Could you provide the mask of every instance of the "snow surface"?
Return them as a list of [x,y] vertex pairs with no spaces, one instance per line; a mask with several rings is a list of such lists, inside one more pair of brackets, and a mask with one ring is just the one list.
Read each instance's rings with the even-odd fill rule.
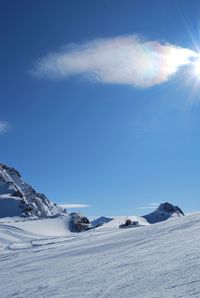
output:
[[1,298],[19,297],[67,297],[72,298],[85,297],[89,298],[102,297],[120,298],[129,297],[146,298],[200,297],[200,279],[199,275],[200,257],[200,213],[183,217],[170,219],[164,222],[152,225],[147,225],[131,229],[118,229],[117,225],[123,218],[117,218],[102,227],[82,233],[70,233],[68,227],[68,218],[64,216],[58,218],[20,221],[19,218],[5,219],[0,221],[0,255],[1,265],[0,269],[1,293]]

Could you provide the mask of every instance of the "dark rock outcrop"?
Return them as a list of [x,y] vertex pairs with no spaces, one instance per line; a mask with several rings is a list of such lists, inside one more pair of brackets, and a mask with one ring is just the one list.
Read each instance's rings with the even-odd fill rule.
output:
[[184,214],[182,210],[177,206],[175,206],[168,202],[164,202],[166,203],[161,203],[158,208],[158,210],[163,211],[169,213],[175,213],[180,214],[184,216]]
[[90,222],[87,217],[84,216],[79,213],[71,213],[70,215],[71,217],[70,228],[72,232],[82,232],[90,229],[91,227]]

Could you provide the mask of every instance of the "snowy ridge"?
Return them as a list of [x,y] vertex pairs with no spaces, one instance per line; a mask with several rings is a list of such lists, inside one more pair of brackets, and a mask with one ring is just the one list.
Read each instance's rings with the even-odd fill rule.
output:
[[44,194],[36,192],[31,186],[23,181],[18,171],[1,163],[0,164],[0,217],[15,216],[34,216],[40,218],[52,216],[56,216],[61,214],[63,210],[62,208],[51,202],[48,199]]

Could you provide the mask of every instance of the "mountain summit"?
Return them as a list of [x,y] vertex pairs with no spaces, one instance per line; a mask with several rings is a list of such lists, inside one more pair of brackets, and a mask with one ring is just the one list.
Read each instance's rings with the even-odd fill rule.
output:
[[43,218],[47,217],[56,216],[62,213],[62,208],[58,206],[54,203],[49,201],[47,197],[44,194],[36,192],[31,186],[23,181],[19,172],[15,169],[4,164],[0,163],[0,217],[23,216],[34,216],[39,218]]
[[177,206],[175,206],[172,204],[168,202],[164,202],[166,203],[161,203],[157,209],[153,212],[144,216],[143,217],[151,224],[152,224],[166,220],[171,217],[177,217],[184,216],[184,214],[182,210]]

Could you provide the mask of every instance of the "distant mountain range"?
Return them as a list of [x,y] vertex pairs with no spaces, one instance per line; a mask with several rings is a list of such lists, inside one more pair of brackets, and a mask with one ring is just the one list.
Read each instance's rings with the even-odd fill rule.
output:
[[[127,217],[110,218],[102,216],[90,222],[85,216],[78,213],[66,213],[63,208],[52,202],[42,193],[40,193],[33,189],[32,186],[23,181],[20,174],[17,170],[2,163],[0,163],[0,218],[17,216],[28,217],[43,218],[59,216],[64,214],[70,216],[70,227],[71,231],[76,231],[80,232],[92,228],[99,227],[103,225],[112,226],[118,225],[127,219]],[[171,217],[183,216],[184,214],[182,210],[178,207],[167,202],[161,204],[154,212],[140,217],[133,217],[133,220],[137,220],[140,225],[148,224],[152,224],[166,220]]]
[[158,208],[154,211],[146,215],[142,216],[118,216],[113,218],[107,217],[102,216],[91,221],[92,225],[95,227],[103,226],[110,227],[117,227],[121,224],[125,223],[126,220],[129,219],[132,221],[138,222],[138,226],[148,225],[149,224],[153,224],[164,221],[170,218],[184,216],[183,212],[178,206],[174,206],[174,205],[168,202],[164,202],[166,203],[161,203]]

